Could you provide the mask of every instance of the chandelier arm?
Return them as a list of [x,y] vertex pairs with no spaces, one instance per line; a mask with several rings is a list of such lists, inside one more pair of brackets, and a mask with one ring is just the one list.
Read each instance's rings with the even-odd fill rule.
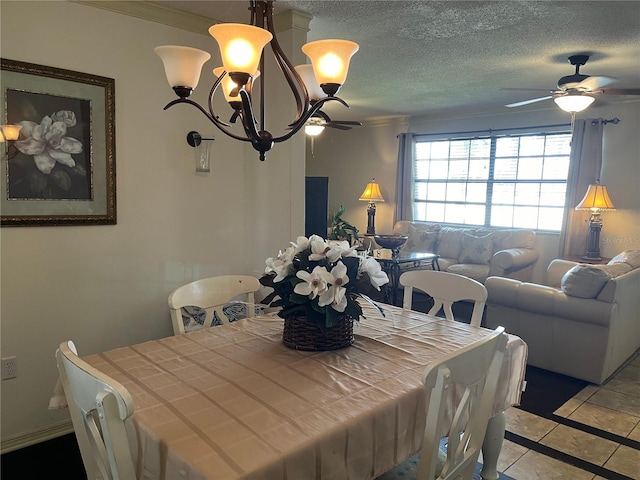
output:
[[[280,46],[275,33],[272,14],[272,6],[267,9],[267,28],[273,35],[270,43],[273,54],[295,98],[297,107],[297,122],[309,107],[309,96],[305,85],[302,79]],[[303,99],[300,95],[299,87],[303,93]]]
[[166,110],[171,107],[177,104],[184,103],[191,105],[195,107],[199,110],[218,128],[224,133],[229,136],[237,140],[248,142],[253,141],[249,138],[241,137],[226,129],[225,127],[230,126],[224,122],[219,119],[219,117],[208,112],[199,104],[189,99],[183,98],[178,99],[174,100],[166,105],[163,110]]
[[240,116],[245,131],[248,137],[247,141],[253,141],[262,138],[256,127],[256,123],[249,93],[242,87],[239,91],[242,104],[242,110]]
[[[216,91],[219,85],[221,84],[222,80],[227,73],[224,71],[217,79],[214,83],[209,93],[208,100],[208,105],[209,111],[212,117],[220,118],[215,113],[213,105],[213,99]],[[231,126],[228,124],[224,123],[227,128]]]
[[295,122],[289,125],[292,129],[287,133],[280,137],[272,138],[273,143],[279,143],[287,140],[295,134],[304,126],[308,119],[312,117],[316,113],[320,110],[324,104],[329,101],[337,101],[345,106],[349,108],[348,104],[345,101],[338,97],[329,96],[319,100],[300,118]]

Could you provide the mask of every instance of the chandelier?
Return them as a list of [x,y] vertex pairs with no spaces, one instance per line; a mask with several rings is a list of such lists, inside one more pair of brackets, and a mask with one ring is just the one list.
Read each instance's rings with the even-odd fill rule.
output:
[[[165,110],[177,104],[188,104],[197,108],[222,132],[235,139],[248,142],[259,152],[261,161],[265,160],[265,153],[277,143],[286,141],[299,131],[322,107],[326,102],[336,101],[348,107],[345,101],[335,96],[346,79],[350,58],[359,48],[358,44],[351,41],[334,39],[313,41],[303,45],[302,50],[311,60],[314,76],[302,78],[299,67],[294,67],[281,49],[275,34],[273,19],[273,1],[262,1],[250,0],[251,21],[249,25],[230,23],[216,24],[209,28],[209,33],[217,41],[224,65],[213,70],[217,78],[210,90],[207,109],[189,98],[198,83],[202,67],[211,57],[209,53],[195,48],[169,45],[156,47],[155,51],[162,59],[169,84],[179,98],[167,104]],[[297,111],[295,118],[288,126],[288,131],[280,136],[275,136],[265,128],[265,75],[263,50],[269,42],[272,53],[296,101]],[[223,122],[213,109],[213,99],[218,87],[222,89],[225,97],[232,110],[232,114],[228,122]],[[255,80],[260,81],[260,97],[257,119],[251,89]],[[233,132],[230,128],[238,119],[241,123],[244,136]]]

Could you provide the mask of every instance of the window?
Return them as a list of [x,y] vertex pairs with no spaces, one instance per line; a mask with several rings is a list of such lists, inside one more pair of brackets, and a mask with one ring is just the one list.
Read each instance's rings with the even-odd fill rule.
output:
[[549,133],[545,134],[511,135],[464,139],[428,140],[421,141],[419,135],[415,141],[413,210],[415,220],[483,226],[526,228],[551,231],[560,231],[562,222],[569,162],[571,133]]

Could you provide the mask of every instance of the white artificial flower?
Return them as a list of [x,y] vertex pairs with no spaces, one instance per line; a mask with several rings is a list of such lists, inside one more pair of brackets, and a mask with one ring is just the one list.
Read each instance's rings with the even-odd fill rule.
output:
[[358,270],[359,274],[363,273],[367,273],[370,279],[371,284],[379,291],[381,286],[388,283],[389,281],[387,274],[382,270],[380,264],[372,257],[366,257],[360,262]]
[[349,279],[346,266],[340,261],[332,268],[331,272],[327,272],[326,275],[322,274],[330,286],[326,292],[320,295],[318,303],[319,307],[330,305],[338,312],[344,312],[347,305],[346,290],[343,286],[348,283]]
[[277,258],[270,257],[266,261],[265,273],[269,273],[274,272],[276,275],[273,281],[276,282],[280,282],[289,275],[293,273],[293,264],[292,262],[296,252],[294,247],[288,247],[284,252],[280,252]]
[[328,272],[325,267],[316,266],[311,273],[302,270],[297,272],[297,277],[305,281],[297,284],[294,288],[294,292],[298,294],[307,296],[312,300],[326,292],[328,288],[327,283],[325,279]]

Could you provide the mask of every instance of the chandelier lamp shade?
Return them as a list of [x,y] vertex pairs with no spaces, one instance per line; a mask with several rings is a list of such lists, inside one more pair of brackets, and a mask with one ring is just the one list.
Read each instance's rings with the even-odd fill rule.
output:
[[[348,107],[345,101],[335,96],[345,82],[351,57],[359,48],[357,43],[346,40],[318,40],[303,45],[302,50],[310,59],[311,65],[294,67],[281,48],[276,37],[273,20],[273,1],[261,1],[251,0],[249,8],[251,12],[250,24],[226,23],[216,24],[209,28],[210,35],[217,41],[223,65],[213,70],[217,78],[210,90],[207,109],[189,98],[198,83],[202,67],[212,57],[209,53],[195,48],[178,46],[161,46],[154,49],[163,62],[168,82],[178,97],[164,107],[165,110],[179,103],[189,104],[197,108],[222,132],[235,139],[248,142],[260,153],[260,160],[265,160],[265,154],[277,143],[286,141],[299,131],[314,114],[319,111],[326,102],[336,101]],[[269,94],[266,82],[264,51],[268,44],[296,102],[296,116],[282,135],[276,136],[265,128],[265,97]],[[229,123],[222,121],[213,108],[213,98],[220,85],[232,112]],[[252,98],[252,83],[259,79],[259,102]],[[232,124],[241,121],[242,131],[232,131]]]
[[375,235],[375,224],[376,202],[383,202],[385,201],[380,191],[379,186],[374,177],[371,182],[368,183],[359,199],[361,201],[368,201],[367,212],[368,221],[366,235]]
[[603,224],[601,216],[601,211],[614,211],[615,207],[607,191],[606,186],[602,185],[598,183],[589,185],[588,189],[584,197],[581,201],[575,208],[577,210],[587,210],[591,212],[591,216],[589,220],[587,239],[586,252],[583,258],[587,260],[600,260],[600,234]]
[[555,97],[554,101],[562,110],[573,114],[584,110],[594,102],[595,98],[592,96],[579,92],[577,93],[572,93],[565,95]]

